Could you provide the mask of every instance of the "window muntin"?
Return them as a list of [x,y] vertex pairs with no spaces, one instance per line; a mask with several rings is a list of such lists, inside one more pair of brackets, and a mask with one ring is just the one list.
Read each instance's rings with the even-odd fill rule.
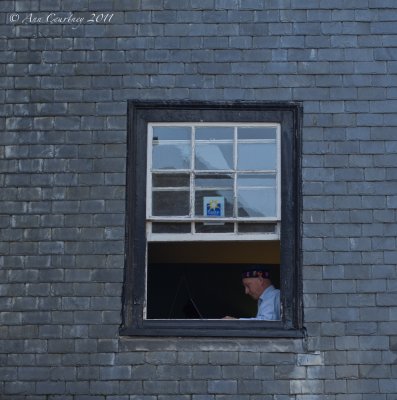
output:
[[[196,123],[154,124],[148,124],[147,207],[147,228],[148,240],[180,240],[175,233],[186,234],[187,225],[182,229],[177,228],[178,223],[191,221],[190,240],[203,240],[202,234],[216,234],[218,240],[233,240],[238,234],[250,235],[249,240],[269,240],[279,238],[280,231],[279,227],[281,206],[280,183],[280,124],[272,123],[238,124],[234,123],[224,124]],[[257,224],[238,225],[244,221],[264,221],[273,222],[274,229],[258,229]],[[218,214],[210,208],[206,212],[206,201],[221,205],[222,213]],[[210,224],[218,224],[216,228]]]

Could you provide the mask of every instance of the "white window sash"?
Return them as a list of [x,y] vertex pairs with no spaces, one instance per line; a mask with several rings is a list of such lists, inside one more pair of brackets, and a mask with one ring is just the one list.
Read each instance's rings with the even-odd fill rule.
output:
[[[150,241],[175,240],[181,241],[190,240],[277,240],[280,236],[281,202],[281,128],[279,123],[148,123],[147,168],[146,203],[147,238]],[[275,173],[276,179],[276,215],[268,217],[238,217],[210,218],[195,216],[195,191],[194,178],[197,173],[204,174],[233,174],[233,208],[237,213],[237,189],[248,188],[253,190],[266,188],[266,186],[237,186],[238,174],[258,174]],[[153,128],[160,127],[188,127],[192,128],[191,137],[191,156],[190,169],[152,169],[153,133]],[[237,146],[246,143],[251,144],[276,143],[276,170],[237,170],[238,156]],[[233,143],[233,169],[225,170],[195,170],[195,143],[202,144],[229,144]],[[189,189],[190,195],[189,216],[152,216],[152,193],[164,191],[180,191]],[[174,174],[183,173],[190,174],[190,187],[171,187],[152,188],[152,175],[156,174]],[[197,127],[234,127],[234,139],[208,140],[195,140],[195,131]],[[190,222],[192,226],[191,233],[176,234],[166,233],[152,233],[151,228],[152,222]],[[242,127],[250,128],[259,127],[271,127],[276,128],[276,139],[237,139],[237,130]],[[224,223],[231,222],[235,224],[234,233],[196,233],[194,227],[195,222],[213,222]],[[267,223],[277,223],[276,233],[238,233],[237,228],[238,222]],[[189,143],[189,140],[158,140],[157,143],[166,144]],[[226,188],[216,187],[200,187],[200,190],[220,190]]]

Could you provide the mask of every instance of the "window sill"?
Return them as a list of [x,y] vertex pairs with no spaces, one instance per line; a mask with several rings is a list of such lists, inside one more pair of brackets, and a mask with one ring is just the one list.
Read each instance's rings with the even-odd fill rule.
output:
[[140,327],[121,327],[120,332],[120,336],[132,336],[155,337],[159,336],[176,337],[227,337],[231,338],[236,337],[245,338],[304,338],[304,330],[288,328],[284,327],[282,321],[255,321],[219,320],[145,320]]

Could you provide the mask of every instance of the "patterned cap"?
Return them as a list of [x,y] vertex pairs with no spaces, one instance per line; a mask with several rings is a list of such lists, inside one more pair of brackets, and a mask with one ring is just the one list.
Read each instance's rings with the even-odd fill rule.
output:
[[261,264],[253,264],[244,269],[242,273],[242,278],[251,278],[262,277],[266,279],[270,279],[271,274],[271,270],[273,266],[269,265]]

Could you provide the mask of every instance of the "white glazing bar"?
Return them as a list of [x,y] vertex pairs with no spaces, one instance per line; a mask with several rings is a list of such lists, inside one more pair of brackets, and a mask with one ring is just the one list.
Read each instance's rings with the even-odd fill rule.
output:
[[151,209],[152,211],[152,148],[153,130],[153,126],[149,124],[148,126],[148,130],[147,135],[148,135],[147,162],[147,181],[146,204],[146,215],[148,219],[152,214]]
[[277,219],[274,217],[242,217],[236,218],[232,217],[218,218],[220,217],[212,218],[208,217],[204,218],[205,217],[194,218],[182,216],[178,217],[179,216],[153,216],[149,218],[148,217],[147,221],[158,222],[188,222],[192,221],[203,222],[236,222],[234,221],[243,222],[277,222]]
[[232,232],[228,233],[203,233],[185,234],[163,233],[161,234],[151,233],[148,238],[148,242],[180,242],[203,241],[258,241],[279,240],[279,234],[274,232],[270,233],[237,233]]
[[[195,134],[196,136],[195,126],[192,126],[191,139],[191,161],[190,182],[190,215],[193,219],[195,216],[195,143],[196,145]],[[191,233],[195,233],[195,225],[192,221],[191,229]]]
[[170,191],[177,191],[175,192],[182,191],[186,191],[190,189],[189,187],[159,187],[157,188],[153,188],[152,190],[153,192]]

